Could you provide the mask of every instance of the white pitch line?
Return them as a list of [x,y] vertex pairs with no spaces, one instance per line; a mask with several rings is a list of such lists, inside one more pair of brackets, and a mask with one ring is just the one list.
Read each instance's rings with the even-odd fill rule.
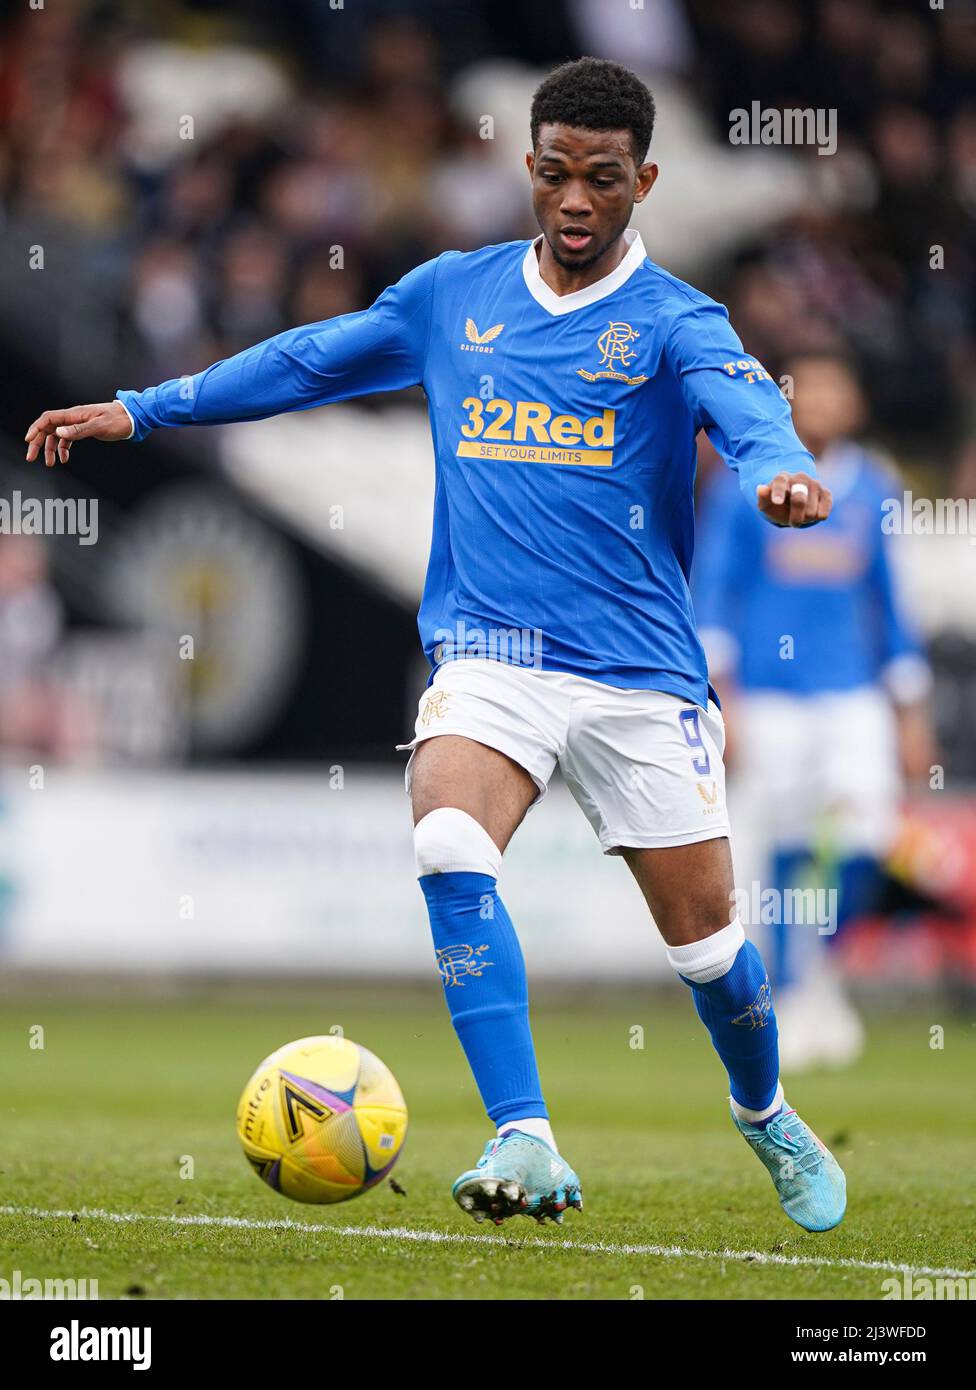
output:
[[[268,1220],[229,1216],[121,1213],[98,1209],[60,1210],[0,1205],[0,1215],[58,1219],[91,1219],[123,1224],[148,1223],[254,1230],[288,1230],[313,1234],[402,1240],[426,1243],[472,1244],[501,1249],[501,1239],[489,1235],[469,1234],[370,1225],[342,1226],[294,1221],[287,1218]],[[775,1266],[871,1270],[914,1275],[970,1279],[976,1278],[976,1271],[918,1266],[896,1262],[779,1254],[770,1252],[739,1250],[696,1250],[674,1245],[632,1244],[527,1238],[519,1241],[519,1247],[532,1250],[555,1249],[589,1254],[640,1255],[665,1258],[715,1260],[737,1260]]]

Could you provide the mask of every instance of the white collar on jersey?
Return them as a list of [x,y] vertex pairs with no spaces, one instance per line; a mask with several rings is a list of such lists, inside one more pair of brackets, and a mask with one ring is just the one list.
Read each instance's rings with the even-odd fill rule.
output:
[[529,292],[540,305],[552,315],[563,315],[601,300],[622,286],[647,257],[641,237],[636,229],[630,227],[623,234],[629,248],[619,265],[610,273],[592,284],[574,292],[560,296],[546,284],[540,273],[537,252],[542,240],[541,236],[530,244],[523,260],[523,276]]

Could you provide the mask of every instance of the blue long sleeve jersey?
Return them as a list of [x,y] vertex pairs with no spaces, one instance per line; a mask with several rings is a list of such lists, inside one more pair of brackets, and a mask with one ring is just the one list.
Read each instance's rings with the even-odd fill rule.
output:
[[[421,383],[426,393],[435,452],[434,522],[431,552],[418,622],[424,650],[433,667],[447,657],[508,653],[505,659],[582,676],[617,687],[664,690],[703,706],[709,698],[705,657],[695,627],[688,580],[694,544],[695,435],[703,427],[739,478],[745,496],[755,507],[755,489],[781,469],[814,471],[812,459],[794,434],[789,406],[767,372],[745,353],[723,307],[652,263],[633,230],[620,266],[593,286],[559,297],[539,275],[537,243],[518,241],[466,253],[448,252],[410,272],[366,310],[289,330],[190,377],[140,391],[118,391],[140,440],[153,427],[251,420]],[[528,634],[531,641],[498,641],[505,634]]]
[[809,530],[781,530],[763,525],[754,509],[746,508],[720,472],[711,482],[702,501],[693,582],[695,610],[713,671],[734,670],[737,684],[749,691],[777,691],[802,697],[884,683],[896,701],[908,702],[926,693],[931,676],[890,566],[888,538],[882,528],[884,498],[900,494],[901,484],[891,471],[853,444],[834,445],[819,461],[821,481],[834,493],[834,509],[828,520]]

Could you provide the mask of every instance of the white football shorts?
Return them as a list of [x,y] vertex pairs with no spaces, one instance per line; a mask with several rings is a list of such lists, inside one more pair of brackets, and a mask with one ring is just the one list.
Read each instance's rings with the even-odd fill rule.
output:
[[706,710],[673,695],[655,691],[619,688],[570,674],[521,667],[494,660],[469,657],[443,663],[420,699],[413,741],[398,748],[411,751],[404,778],[409,793],[414,749],[426,739],[449,734],[464,736],[502,752],[525,769],[539,788],[533,807],[543,798],[556,765],[597,835],[605,854],[619,854],[622,848],[658,848],[729,836],[723,757],[725,737],[721,713],[713,701]]
[[826,836],[839,853],[883,855],[890,849],[898,830],[901,790],[896,725],[890,701],[881,688],[864,687],[848,691],[828,692],[802,697],[772,692],[742,692],[737,707],[739,786],[743,807],[769,847],[785,850],[811,846]]

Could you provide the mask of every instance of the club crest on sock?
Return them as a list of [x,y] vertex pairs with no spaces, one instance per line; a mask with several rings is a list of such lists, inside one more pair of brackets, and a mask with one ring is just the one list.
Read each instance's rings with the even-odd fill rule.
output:
[[770,983],[767,977],[752,1003],[741,1013],[732,1019],[733,1025],[754,1029],[765,1027],[768,1020],[772,1002]]
[[486,968],[492,966],[493,962],[483,959],[483,955],[489,948],[487,943],[477,946],[459,943],[454,945],[438,949],[436,953],[437,966],[446,987],[463,986],[465,976],[480,977]]

